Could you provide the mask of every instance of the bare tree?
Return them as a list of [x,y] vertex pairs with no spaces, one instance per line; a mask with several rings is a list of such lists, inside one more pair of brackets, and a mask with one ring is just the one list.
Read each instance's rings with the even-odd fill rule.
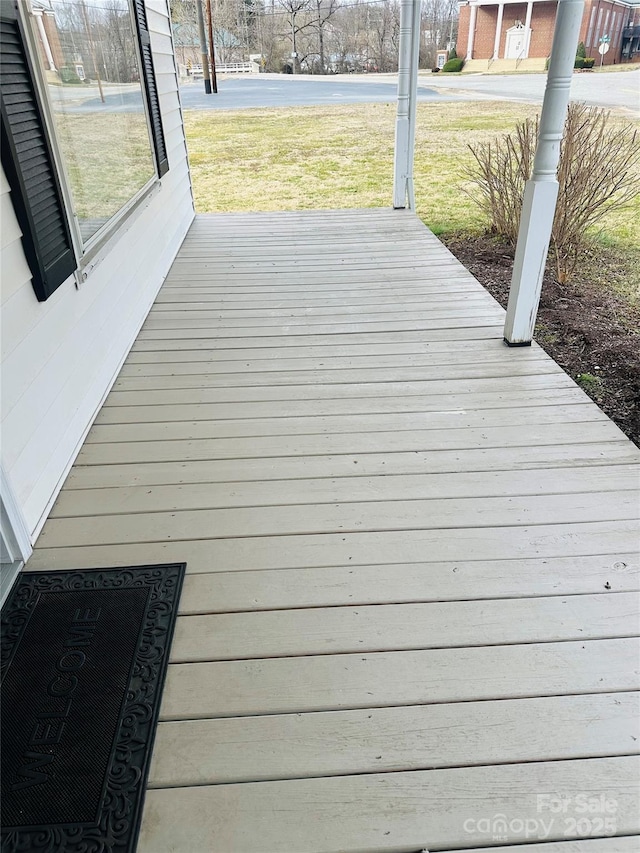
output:
[[327,24],[341,6],[340,0],[313,0],[314,13],[316,18],[318,45],[318,56],[320,73],[325,74],[327,69],[325,55],[325,29]]
[[301,22],[298,17],[302,13],[309,12],[311,5],[311,0],[279,0],[279,4],[287,13],[289,17],[292,46],[292,61],[291,66],[293,74],[300,73],[300,59],[298,56],[298,34],[309,26],[310,20],[306,19]]
[[[288,68],[298,74],[302,69],[324,73],[328,71],[396,71],[399,36],[400,8],[399,0],[213,0],[217,51],[225,54],[226,61],[246,59],[250,52],[261,53],[265,70],[278,71]],[[421,64],[431,68],[435,63],[436,49],[449,47],[456,37],[458,0],[421,0],[422,14]],[[170,0],[173,23],[183,27],[192,16],[195,20],[194,0]]]

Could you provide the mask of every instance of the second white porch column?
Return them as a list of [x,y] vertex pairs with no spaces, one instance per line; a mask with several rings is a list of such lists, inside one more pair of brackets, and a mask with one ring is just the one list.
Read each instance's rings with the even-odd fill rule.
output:
[[532,14],[533,6],[533,0],[529,0],[527,4],[527,9],[526,14],[525,25],[526,29],[531,27]]
[[467,61],[473,58],[473,53],[477,14],[477,5],[470,5],[470,16],[468,38],[466,57]]
[[577,44],[585,0],[559,0],[547,81],[539,127],[539,134],[531,180],[526,183],[504,331],[504,341],[510,346],[526,346],[531,344],[536,318],[553,224],[558,192],[557,169],[569,97]]
[[421,0],[401,0],[401,7],[398,78],[398,96],[394,159],[393,207],[397,209],[408,207],[415,210],[413,178],[418,65],[420,40]]
[[42,43],[49,66],[49,70],[56,71],[55,63],[46,31],[44,25],[42,12],[38,13],[34,13],[34,15]]
[[504,8],[504,4],[500,3],[498,6],[498,11],[496,29],[494,44],[493,58],[494,60],[499,58],[499,51],[501,39],[501,34],[503,18]]

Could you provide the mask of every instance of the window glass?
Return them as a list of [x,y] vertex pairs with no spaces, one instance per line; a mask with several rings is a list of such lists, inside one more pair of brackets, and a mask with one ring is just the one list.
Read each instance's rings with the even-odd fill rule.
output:
[[85,244],[155,176],[155,168],[144,102],[134,23],[128,0],[33,0],[33,18],[40,59],[55,125],[53,129],[64,164],[80,233]]

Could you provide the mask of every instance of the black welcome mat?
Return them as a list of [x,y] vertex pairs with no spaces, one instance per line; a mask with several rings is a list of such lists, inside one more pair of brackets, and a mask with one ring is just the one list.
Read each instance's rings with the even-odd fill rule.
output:
[[174,564],[121,569],[23,573],[2,611],[2,768],[2,853],[128,853],[135,849],[150,758],[185,564]]

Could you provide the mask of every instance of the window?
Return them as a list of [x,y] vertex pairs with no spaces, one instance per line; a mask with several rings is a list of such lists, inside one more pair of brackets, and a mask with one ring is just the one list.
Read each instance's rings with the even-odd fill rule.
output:
[[599,39],[601,34],[601,24],[603,15],[603,11],[601,8],[599,11],[596,28],[593,41],[593,47],[597,47],[599,43]]
[[597,9],[593,6],[591,13],[588,32],[586,42],[586,48],[590,48],[592,43],[592,39],[594,23]]
[[2,99],[2,161],[8,176],[38,299],[46,299],[77,266],[77,258],[95,246],[150,185],[157,175],[162,176],[168,169],[144,0],[31,0],[29,5],[11,0],[0,0]]
[[37,35],[38,57],[54,124],[54,130],[83,246],[89,245],[93,237],[155,177],[156,172],[146,112],[132,15],[127,0],[49,0],[34,7]]

